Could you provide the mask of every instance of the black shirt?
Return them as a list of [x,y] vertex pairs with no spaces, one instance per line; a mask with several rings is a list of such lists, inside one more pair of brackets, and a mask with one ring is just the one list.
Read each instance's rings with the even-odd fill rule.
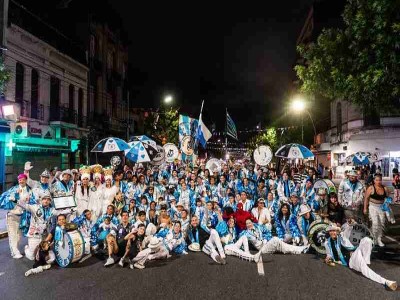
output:
[[[331,237],[330,240],[330,244],[332,251],[334,261],[341,261],[337,250],[336,247],[336,245],[338,241],[338,239],[334,240]],[[342,245],[340,245],[340,250],[348,266],[349,262],[350,256],[350,251]]]

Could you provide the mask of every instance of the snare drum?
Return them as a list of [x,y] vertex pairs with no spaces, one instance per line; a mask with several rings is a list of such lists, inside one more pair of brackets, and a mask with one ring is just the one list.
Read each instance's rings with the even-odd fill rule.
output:
[[77,261],[81,260],[85,252],[85,242],[81,233],[77,230],[72,230],[74,231],[64,232],[63,243],[55,243],[54,249],[56,260],[60,267],[67,267],[71,263],[77,262]]

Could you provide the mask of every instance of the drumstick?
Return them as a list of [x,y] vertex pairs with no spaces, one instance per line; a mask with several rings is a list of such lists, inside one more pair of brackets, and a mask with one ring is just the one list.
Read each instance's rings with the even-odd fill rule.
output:
[[79,263],[82,263],[83,262],[92,256],[91,252],[90,254],[87,255],[80,260]]

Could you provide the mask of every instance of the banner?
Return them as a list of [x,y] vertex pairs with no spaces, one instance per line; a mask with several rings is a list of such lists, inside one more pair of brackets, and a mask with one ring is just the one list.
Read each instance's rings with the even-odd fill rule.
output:
[[198,119],[194,119],[184,115],[179,115],[179,147],[182,152],[182,161],[187,162],[191,162],[194,150],[194,145],[199,125]]

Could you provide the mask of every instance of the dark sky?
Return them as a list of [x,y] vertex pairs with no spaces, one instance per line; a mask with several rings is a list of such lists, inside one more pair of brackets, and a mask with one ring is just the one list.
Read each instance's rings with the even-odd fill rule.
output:
[[[259,122],[270,122],[274,115],[279,115],[282,102],[289,88],[294,75],[292,71],[296,56],[295,44],[313,0],[294,0],[264,1],[260,4],[241,2],[235,6],[232,1],[216,5],[216,1],[178,4],[160,4],[156,2],[141,4],[137,1],[115,0],[101,0],[109,2],[116,14],[111,18],[124,27],[129,47],[130,73],[131,84],[134,88],[132,95],[135,107],[158,107],[166,93],[171,93],[176,99],[175,105],[181,107],[181,112],[194,116],[198,116],[202,99],[205,99],[204,118],[208,126],[212,121],[217,123],[217,128],[222,131],[225,120],[226,107],[239,129],[255,127]],[[34,9],[42,15],[47,13],[51,16],[48,8],[61,0],[43,0],[39,2],[18,0],[30,4],[34,3]],[[83,6],[89,7],[89,3],[100,3],[93,0],[80,1],[72,0],[69,5],[76,6],[83,11]],[[70,17],[69,22],[75,22],[74,17]],[[103,11],[109,12],[98,5]]]
[[131,9],[126,9],[125,1],[119,0],[111,2],[115,10],[119,13],[130,40],[129,49],[130,61],[134,70],[135,88],[134,96],[140,106],[144,105],[152,100],[153,105],[158,105],[166,91],[175,95],[182,110],[195,115],[199,113],[201,99],[205,100],[204,117],[210,121],[215,121],[221,130],[224,125],[224,112],[226,106],[239,128],[251,127],[271,116],[271,112],[278,110],[293,76],[292,69],[296,55],[295,44],[311,4],[313,0],[299,0],[265,1],[263,5],[245,4],[241,2],[236,6],[228,5],[220,7],[202,2],[197,6],[166,6],[149,7],[135,6]]

